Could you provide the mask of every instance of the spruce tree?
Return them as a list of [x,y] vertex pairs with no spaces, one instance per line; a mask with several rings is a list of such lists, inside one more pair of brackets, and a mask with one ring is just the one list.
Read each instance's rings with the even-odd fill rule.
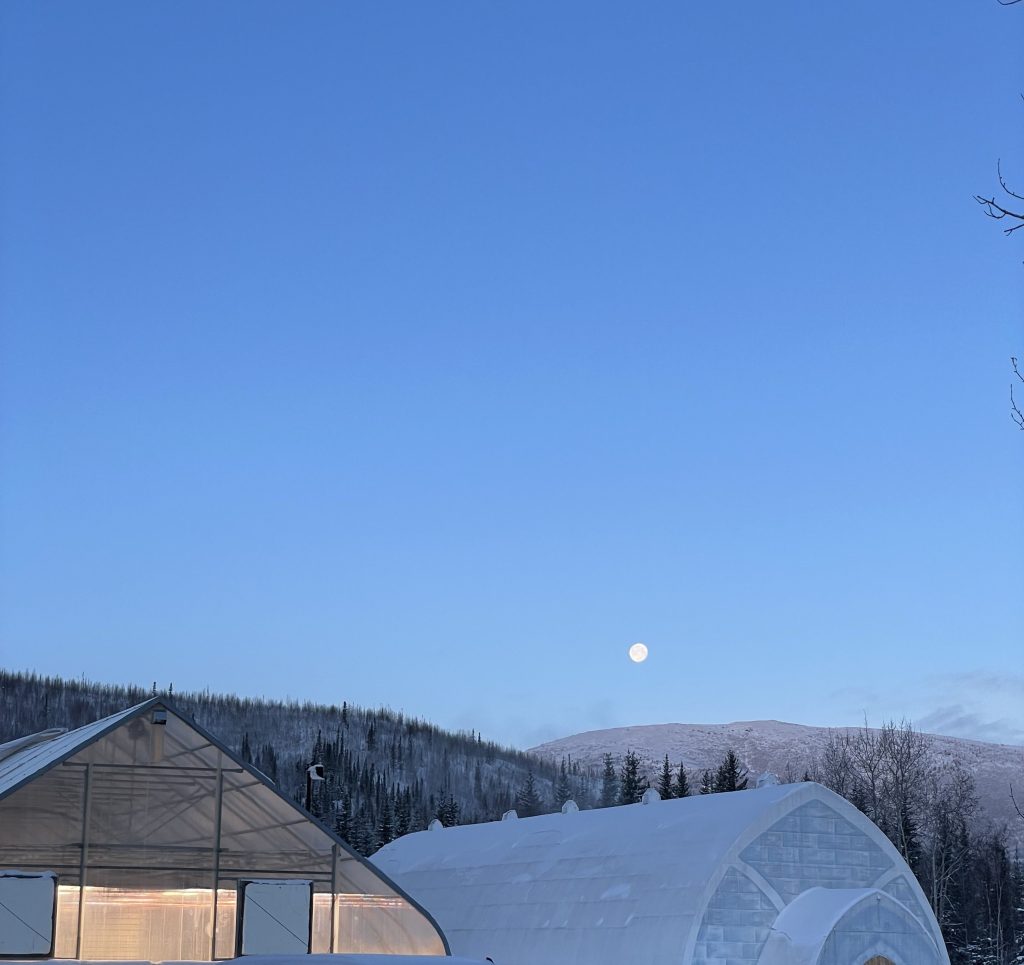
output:
[[451,827],[456,826],[461,823],[461,807],[450,792],[442,796],[434,815],[446,827]]
[[677,798],[682,798],[690,796],[692,792],[689,783],[685,769],[682,763],[680,762],[674,789],[674,796]]
[[532,769],[528,769],[527,776],[523,784],[518,791],[516,801],[516,809],[519,817],[529,817],[541,814],[542,804],[536,785]]
[[713,788],[714,792],[727,792],[743,790],[747,788],[747,772],[740,764],[735,752],[730,748],[715,774]]
[[605,753],[603,763],[603,771],[602,788],[599,806],[603,808],[614,806],[617,802],[619,795],[618,780],[611,753]]
[[381,846],[393,841],[397,836],[395,825],[394,812],[390,795],[385,794],[382,803],[377,823],[377,840]]
[[714,783],[712,774],[710,770],[705,769],[702,775],[700,784],[699,793],[703,795],[713,793],[714,791]]
[[661,798],[665,800],[672,798],[675,790],[674,788],[673,777],[667,753],[664,758],[662,770],[659,779],[657,789]]
[[558,779],[555,790],[555,804],[556,808],[561,808],[566,802],[572,798],[572,791],[565,758],[563,757],[561,763]]
[[649,787],[649,782],[646,776],[640,775],[640,760],[638,755],[630,750],[625,755],[620,773],[619,803],[625,805],[639,802],[643,794]]
[[412,820],[412,796],[410,787],[406,787],[404,790],[400,791],[397,797],[395,809],[395,824],[396,836],[400,837],[410,831]]

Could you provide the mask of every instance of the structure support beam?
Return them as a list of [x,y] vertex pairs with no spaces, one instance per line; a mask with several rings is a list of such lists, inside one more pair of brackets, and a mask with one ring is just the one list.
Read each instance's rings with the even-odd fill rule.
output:
[[223,771],[218,766],[216,785],[215,816],[213,863],[212,874],[212,916],[210,961],[214,961],[216,957],[218,914],[221,838],[223,793],[224,788]]
[[81,838],[81,848],[79,868],[79,896],[77,922],[75,958],[81,959],[84,927],[85,905],[85,890],[87,881],[90,821],[91,817],[92,783],[93,765],[90,763],[85,766]]
[[333,954],[337,953],[336,942],[337,887],[338,853],[338,847],[335,843],[332,847],[331,870],[331,891],[330,914],[330,938],[329,953]]

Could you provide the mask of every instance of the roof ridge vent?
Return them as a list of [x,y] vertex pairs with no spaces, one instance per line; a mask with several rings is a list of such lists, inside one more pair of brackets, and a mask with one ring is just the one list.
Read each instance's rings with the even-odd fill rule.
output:
[[7,742],[0,745],[0,762],[26,749],[52,740],[68,732],[67,728],[61,727],[48,729]]

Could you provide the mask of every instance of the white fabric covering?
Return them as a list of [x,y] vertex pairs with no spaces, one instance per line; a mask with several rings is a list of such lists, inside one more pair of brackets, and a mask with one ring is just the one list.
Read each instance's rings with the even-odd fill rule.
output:
[[[371,859],[431,912],[448,938],[454,955],[494,959],[496,965],[597,965],[636,962],[646,965],[736,965],[757,963],[776,922],[795,899],[811,890],[849,892],[842,901],[853,902],[868,889],[885,889],[887,902],[902,909],[902,925],[920,939],[913,965],[949,965],[938,929],[913,875],[882,833],[846,801],[821,786],[809,782],[737,792],[446,829],[440,833],[407,835],[383,848]],[[840,921],[845,904],[830,919]]]

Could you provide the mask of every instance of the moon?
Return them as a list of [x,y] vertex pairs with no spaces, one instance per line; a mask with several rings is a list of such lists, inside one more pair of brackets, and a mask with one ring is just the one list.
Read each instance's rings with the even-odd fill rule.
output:
[[630,647],[628,653],[631,660],[636,663],[640,663],[647,659],[648,653],[648,649],[646,645],[640,642],[636,642]]

